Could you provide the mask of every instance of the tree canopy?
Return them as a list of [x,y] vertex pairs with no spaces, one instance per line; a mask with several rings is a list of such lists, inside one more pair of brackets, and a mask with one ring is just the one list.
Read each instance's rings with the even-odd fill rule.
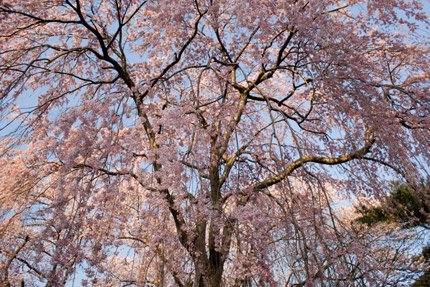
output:
[[[402,228],[415,228],[419,227],[430,230],[430,209],[429,211],[430,189],[429,180],[422,180],[421,182],[409,185],[396,182],[389,183],[390,193],[379,206],[369,206],[363,205],[358,207],[358,212],[360,216],[356,218],[357,222],[370,226],[382,223],[385,224],[392,222],[397,222],[401,224]],[[422,248],[421,256],[415,259],[420,266],[423,260],[428,263],[430,259],[430,242],[427,235],[426,239],[415,243]],[[422,270],[418,269],[420,276],[410,287],[424,287],[430,284],[430,270]]]
[[64,286],[71,281],[86,286],[385,286],[406,280],[414,269],[408,251],[412,235],[406,237],[394,223],[388,227],[356,229],[351,223],[356,215],[348,203],[379,199],[381,176],[413,182],[429,172],[430,152],[430,63],[429,18],[424,12],[423,1],[411,0],[216,0],[39,0],[0,0],[0,104],[2,138],[0,144],[0,278],[3,286]]
[[389,196],[383,199],[382,205],[376,206],[369,206],[363,205],[358,208],[358,212],[362,215],[357,220],[362,223],[370,225],[380,222],[389,222],[396,221],[402,224],[407,228],[419,226],[430,230],[430,180],[423,180],[419,183],[407,184],[402,184],[396,181],[389,183],[390,193],[389,191]]

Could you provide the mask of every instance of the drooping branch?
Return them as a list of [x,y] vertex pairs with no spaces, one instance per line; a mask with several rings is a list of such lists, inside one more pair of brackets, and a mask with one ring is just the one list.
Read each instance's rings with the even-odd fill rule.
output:
[[9,276],[8,270],[14,259],[18,258],[18,254],[24,247],[27,244],[30,239],[28,235],[27,235],[17,249],[11,255],[3,268],[4,270],[3,280],[2,280],[5,287],[10,287]]
[[376,139],[371,135],[371,131],[368,131],[366,141],[364,147],[343,156],[331,158],[330,157],[314,156],[304,156],[300,158],[289,164],[287,168],[283,172],[278,175],[268,179],[262,181],[253,185],[253,190],[258,191],[267,188],[280,182],[284,180],[296,170],[301,167],[306,163],[316,163],[326,165],[336,165],[344,163],[351,161],[355,159],[360,159],[369,152]]

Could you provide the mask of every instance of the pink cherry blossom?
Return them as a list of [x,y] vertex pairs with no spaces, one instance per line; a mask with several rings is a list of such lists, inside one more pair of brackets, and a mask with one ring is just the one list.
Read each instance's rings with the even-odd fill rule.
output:
[[429,83],[430,41],[426,29],[430,23],[422,1],[410,0],[281,0],[267,1],[245,0],[171,0],[149,1],[123,0],[44,0],[36,1],[0,0],[0,107],[2,136],[0,146],[0,286],[78,286],[275,286],[390,286],[428,268],[410,250],[420,234],[396,225],[369,227],[356,224],[353,205],[366,201],[377,201],[385,196],[381,181],[394,178],[411,183],[429,174],[430,102]]

